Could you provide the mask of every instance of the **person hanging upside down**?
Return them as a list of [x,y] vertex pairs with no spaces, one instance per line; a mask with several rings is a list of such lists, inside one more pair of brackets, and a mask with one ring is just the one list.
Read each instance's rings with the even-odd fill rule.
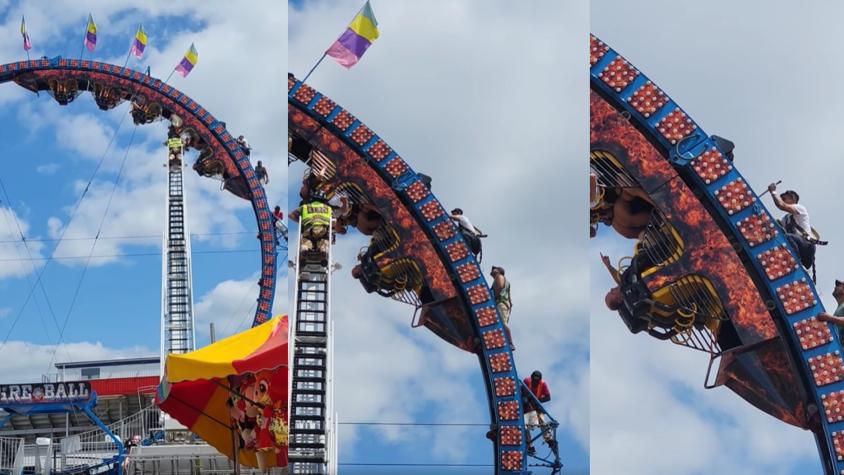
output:
[[590,238],[596,237],[598,224],[603,224],[611,227],[620,235],[629,239],[637,239],[646,228],[650,221],[654,207],[652,200],[641,187],[604,187],[599,182],[599,177],[594,173],[590,173],[589,180],[590,214]]

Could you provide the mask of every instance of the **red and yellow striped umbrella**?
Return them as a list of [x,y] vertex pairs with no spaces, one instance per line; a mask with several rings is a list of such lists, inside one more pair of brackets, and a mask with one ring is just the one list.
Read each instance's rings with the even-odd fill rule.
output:
[[171,354],[167,356],[164,376],[158,390],[157,403],[167,413],[222,453],[234,459],[234,444],[239,447],[237,460],[243,465],[262,468],[287,466],[288,424],[287,408],[288,386],[288,319],[286,315],[276,317],[262,324],[192,352],[184,354]]

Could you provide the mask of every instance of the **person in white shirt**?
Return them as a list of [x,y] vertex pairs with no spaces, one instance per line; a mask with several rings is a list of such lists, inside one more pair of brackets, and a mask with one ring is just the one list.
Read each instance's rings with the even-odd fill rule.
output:
[[473,254],[478,255],[481,249],[481,245],[480,238],[482,234],[463,213],[462,209],[456,208],[451,211],[450,219],[458,224],[460,230],[464,237],[468,242],[470,248]]
[[470,233],[474,234],[478,234],[476,229],[468,217],[464,215],[462,209],[458,208],[454,208],[451,212],[450,218],[455,221],[460,225],[461,229]]
[[799,200],[799,196],[794,190],[788,190],[778,196],[776,193],[776,184],[771,184],[768,187],[777,208],[790,214],[793,223],[800,227],[795,230],[802,234],[811,235],[811,225],[808,210],[802,205],[798,204]]
[[807,269],[813,266],[815,251],[815,242],[808,212],[804,206],[799,204],[799,193],[789,189],[780,195],[776,194],[776,184],[772,183],[768,187],[776,207],[787,213],[780,222],[786,234],[786,237],[797,250],[802,264]]
[[236,140],[236,141],[241,147],[245,155],[249,156],[251,152],[251,148],[243,135],[240,135]]

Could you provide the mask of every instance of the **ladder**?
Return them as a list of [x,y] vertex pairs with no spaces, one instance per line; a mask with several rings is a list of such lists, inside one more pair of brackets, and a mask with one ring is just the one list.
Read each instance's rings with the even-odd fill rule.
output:
[[186,353],[195,349],[192,292],[192,281],[190,259],[190,247],[186,215],[182,164],[184,149],[183,147],[178,160],[170,160],[168,155],[167,173],[168,179],[168,189],[166,202],[167,222],[164,239],[164,247],[162,267],[163,279],[162,324],[162,363],[167,353]]
[[289,465],[291,474],[336,474],[336,419],[333,415],[333,334],[329,309],[330,291],[331,245],[327,256],[317,252],[302,252],[300,238],[297,249],[295,294],[294,298],[295,320],[291,330],[293,368],[290,394],[291,402],[289,450]]

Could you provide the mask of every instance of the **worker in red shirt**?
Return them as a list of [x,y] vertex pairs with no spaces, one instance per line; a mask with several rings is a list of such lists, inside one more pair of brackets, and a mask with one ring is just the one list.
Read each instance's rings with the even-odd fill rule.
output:
[[279,242],[277,236],[279,235],[283,236],[284,240],[287,241],[287,228],[283,218],[283,213],[281,210],[280,206],[275,206],[272,214],[274,226],[276,231],[276,243],[278,246]]
[[[544,422],[532,399],[527,396],[523,398],[523,408],[525,415],[525,425],[528,454],[532,455],[536,453],[532,443],[531,430],[538,427],[542,432],[543,437],[547,444],[552,447],[556,443],[550,430],[546,430]],[[543,381],[541,372],[537,370],[532,373],[530,377],[524,379],[524,383],[539,402],[544,403],[551,400],[551,396],[547,384]]]

